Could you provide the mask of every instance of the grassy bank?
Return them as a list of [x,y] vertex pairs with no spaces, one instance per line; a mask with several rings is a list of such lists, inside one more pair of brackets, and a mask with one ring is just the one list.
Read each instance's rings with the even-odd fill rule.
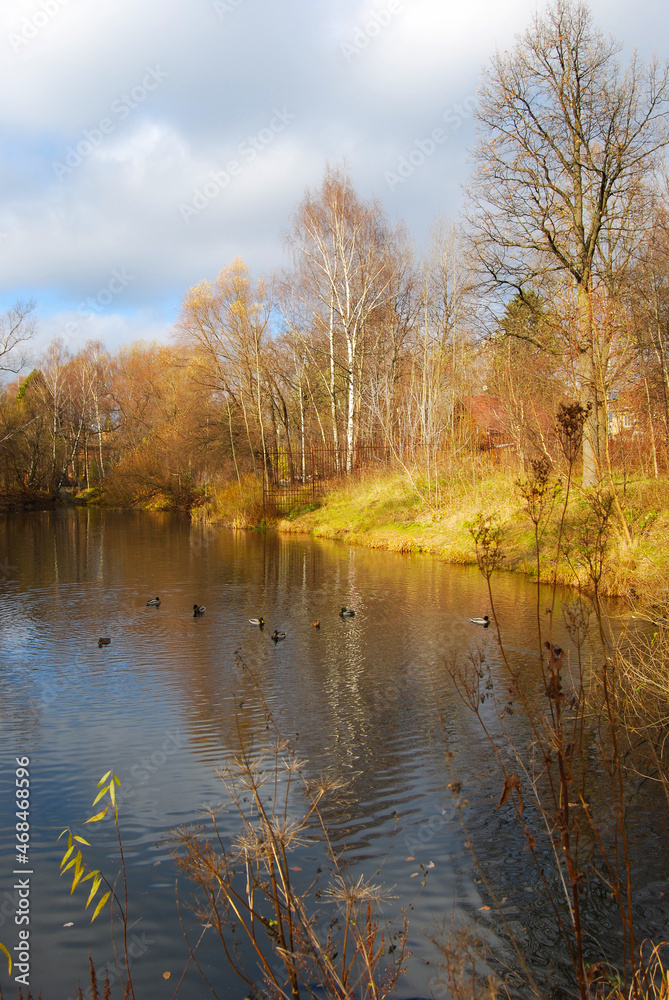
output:
[[[353,544],[411,553],[424,552],[457,565],[476,562],[475,548],[469,527],[479,515],[493,516],[503,535],[504,568],[537,577],[533,526],[518,487],[517,475],[498,472],[475,478],[454,477],[440,486],[439,497],[429,497],[416,479],[400,473],[352,482],[326,496],[315,510],[298,511],[277,521],[281,532],[309,532],[318,536],[340,539]],[[606,527],[606,555],[601,591],[610,595],[627,595],[631,590],[647,600],[663,598],[669,573],[669,483],[667,479],[628,481],[617,488],[627,530],[614,510]],[[564,518],[562,553],[556,568],[555,559],[559,527],[564,507],[563,496],[557,498],[543,533],[541,579],[549,583],[555,572],[559,583],[588,587],[587,549],[592,533],[591,513],[592,496],[574,488]]]

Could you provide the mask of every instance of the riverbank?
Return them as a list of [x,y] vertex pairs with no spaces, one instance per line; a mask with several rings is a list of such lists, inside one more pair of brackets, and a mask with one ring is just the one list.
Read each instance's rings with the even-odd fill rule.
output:
[[[441,487],[439,494],[426,495],[404,474],[362,479],[348,484],[324,497],[317,508],[280,518],[276,525],[280,532],[305,532],[354,544],[406,553],[425,553],[453,564],[475,564],[476,552],[470,528],[479,515],[492,516],[502,532],[503,568],[536,578],[537,573],[533,526],[518,489],[517,476],[500,472],[474,479],[456,478]],[[664,599],[669,575],[669,483],[667,479],[628,481],[619,495],[629,538],[613,510],[605,530],[606,555],[600,592],[612,596],[638,595],[643,600],[653,602]],[[559,583],[591,589],[588,566],[588,549],[594,545],[592,498],[574,488],[564,519],[560,558],[556,567],[555,556],[564,503],[558,497],[542,533],[541,580],[548,583],[556,576]]]
[[[195,522],[239,528],[272,527],[283,533],[307,533],[362,546],[406,553],[425,553],[451,564],[476,564],[476,551],[470,528],[481,515],[492,517],[502,536],[503,569],[537,577],[534,528],[519,489],[517,473],[470,468],[457,470],[451,477],[428,489],[425,482],[402,471],[357,478],[339,485],[310,508],[298,507],[288,515],[263,511],[262,484],[254,477],[206,490],[206,501],[189,512]],[[669,574],[669,478],[627,480],[617,485],[620,510],[612,507],[602,537],[606,546],[600,593],[612,596],[635,596],[645,604],[667,603]],[[592,589],[587,556],[598,530],[593,520],[593,496],[573,486],[560,537],[560,557],[556,565],[555,556],[564,508],[563,498],[558,496],[542,529],[541,580],[549,584],[555,577],[558,583]],[[123,507],[95,489],[73,496],[26,495],[6,498],[5,510],[48,508],[68,502]],[[169,498],[152,497],[148,509],[175,509]]]

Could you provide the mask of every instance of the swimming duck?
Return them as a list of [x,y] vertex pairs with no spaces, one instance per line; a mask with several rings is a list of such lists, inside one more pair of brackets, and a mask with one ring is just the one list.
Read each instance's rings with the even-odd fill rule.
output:
[[490,620],[488,615],[484,615],[486,616],[475,618],[470,618],[470,622],[474,624],[480,625],[486,628],[490,624]]
[[343,618],[346,617],[351,617],[355,616],[355,611],[351,609],[347,609],[346,607],[342,607],[338,615]]
[[161,602],[159,597],[155,597],[154,599],[151,599],[146,602],[146,606],[149,607],[159,607]]
[[249,619],[249,623],[255,626],[259,626],[261,628],[263,627],[265,623],[263,618],[261,617],[259,618],[255,618]]
[[280,632],[275,629],[271,636],[272,639],[275,643],[282,639],[286,638],[286,632]]
[[193,616],[198,617],[204,614],[206,610],[205,606],[200,606],[197,604],[193,604]]
[[105,646],[110,644],[111,640],[109,637],[100,637],[98,640],[98,646],[100,647]]

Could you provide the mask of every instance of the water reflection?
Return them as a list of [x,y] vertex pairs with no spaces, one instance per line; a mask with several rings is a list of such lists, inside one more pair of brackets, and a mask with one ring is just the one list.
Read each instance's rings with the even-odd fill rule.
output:
[[[466,816],[477,846],[537,973],[551,983],[566,960],[557,946],[523,839],[507,812],[494,809],[501,789],[492,757],[476,721],[453,695],[445,661],[474,649],[499,673],[500,667],[493,630],[475,629],[468,618],[490,611],[484,584],[476,570],[448,567],[433,560],[351,548],[324,540],[199,529],[173,515],[78,510],[7,516],[0,521],[0,566],[7,567],[0,607],[0,744],[4,763],[25,752],[31,757],[34,791],[32,856],[36,866],[33,994],[72,996],[78,978],[85,984],[88,948],[104,962],[109,951],[109,928],[98,922],[90,929],[81,901],[59,882],[56,837],[63,827],[88,817],[97,779],[111,766],[123,779],[121,807],[137,924],[146,946],[136,962],[138,994],[151,995],[186,956],[174,904],[174,868],[161,842],[170,827],[196,819],[203,801],[218,802],[224,793],[216,772],[241,745],[260,747],[271,734],[267,711],[284,736],[297,738],[311,779],[326,771],[348,784],[324,812],[335,845],[352,869],[372,876],[383,860],[383,879],[396,887],[397,906],[411,904],[412,965],[401,995],[429,994],[435,956],[423,932],[455,906],[462,918],[486,920],[492,939],[514,963],[500,926],[478,881],[448,786],[452,777],[444,753],[448,746],[471,804]],[[514,664],[530,672],[537,656],[535,591],[520,577],[501,574],[496,583],[496,609]],[[217,948],[205,938],[201,959],[225,997],[244,997],[245,989],[229,977]],[[662,885],[667,833],[661,828],[651,856],[643,858],[643,878],[652,886]],[[648,934],[666,918],[666,905],[651,888],[642,914]],[[10,816],[11,771],[3,765],[0,791],[4,817]],[[114,865],[114,841],[103,827],[100,865]],[[188,1000],[204,995],[198,976],[189,974],[180,995]],[[568,648],[558,605],[554,639]],[[269,638],[274,627],[287,632],[286,641],[275,645]],[[354,618],[342,620],[337,613],[343,605],[357,609]],[[0,878],[9,886],[10,859],[4,858]],[[193,619],[193,602],[207,606],[205,617]],[[262,631],[247,621],[259,615],[268,623]],[[235,817],[227,812],[221,822],[232,831]],[[109,647],[97,648],[101,635],[111,637]],[[157,594],[160,608],[145,606]]]

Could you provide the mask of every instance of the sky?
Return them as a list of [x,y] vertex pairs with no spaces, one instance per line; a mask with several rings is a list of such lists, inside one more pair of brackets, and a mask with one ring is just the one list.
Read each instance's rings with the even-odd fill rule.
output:
[[[256,276],[290,264],[283,239],[306,188],[317,189],[327,165],[346,167],[360,198],[379,198],[392,223],[403,220],[420,251],[438,215],[453,219],[461,208],[474,136],[474,107],[482,69],[497,50],[509,49],[544,5],[528,0],[369,0],[2,0],[0,16],[0,313],[22,298],[37,300],[36,352],[58,335],[73,353],[90,340],[100,340],[111,350],[137,340],[167,340],[187,289],[241,256]],[[624,62],[635,48],[643,59],[669,56],[669,4],[664,0],[591,0],[594,23],[624,44]]]

